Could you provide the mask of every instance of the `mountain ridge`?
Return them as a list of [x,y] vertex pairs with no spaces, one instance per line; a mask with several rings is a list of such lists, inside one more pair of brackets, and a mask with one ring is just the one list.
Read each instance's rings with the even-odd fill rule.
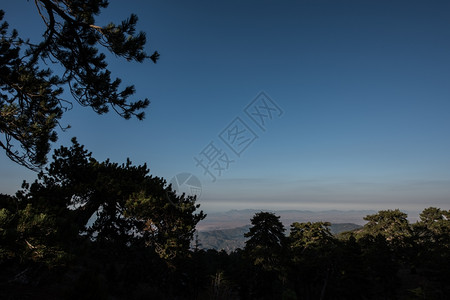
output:
[[[252,225],[248,224],[246,225],[234,228],[204,231],[197,231],[197,237],[200,249],[213,249],[219,251],[223,250],[229,253],[234,251],[239,248],[243,249],[245,245],[245,241],[248,240],[243,236],[247,232]],[[352,223],[335,223],[330,225],[330,230],[332,234],[338,234],[342,232],[349,231],[361,228],[363,226]],[[290,230],[287,228],[287,232]]]
[[250,224],[250,221],[254,214],[261,211],[271,212],[279,216],[281,221],[287,229],[294,222],[311,222],[324,221],[337,224],[340,223],[351,223],[359,225],[364,225],[366,222],[363,218],[368,215],[378,212],[374,210],[325,210],[321,211],[299,210],[272,210],[246,209],[240,210],[234,209],[223,212],[216,212],[208,213],[206,218],[197,225],[197,230],[200,232],[205,231],[231,229],[241,227]]

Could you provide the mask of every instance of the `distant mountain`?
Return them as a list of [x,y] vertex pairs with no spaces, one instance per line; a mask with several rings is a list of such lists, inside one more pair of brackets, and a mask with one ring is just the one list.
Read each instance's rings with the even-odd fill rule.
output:
[[[228,229],[215,230],[207,231],[198,231],[198,240],[200,244],[200,248],[205,249],[225,250],[227,252],[231,252],[239,248],[244,248],[246,239],[243,235],[249,231],[250,225],[246,225],[240,227]],[[330,225],[330,230],[333,234],[337,234],[343,232],[361,228],[361,226],[356,224],[350,223],[338,223]]]
[[339,223],[335,224],[331,224],[330,229],[331,233],[334,235],[336,235],[343,232],[351,231],[362,228],[362,227],[363,226],[352,223]]
[[203,231],[198,232],[198,239],[200,244],[200,248],[205,249],[225,250],[227,252],[231,252],[239,248],[243,248],[245,245],[245,239],[244,234],[249,231],[250,225],[235,228],[219,230]]
[[[373,210],[359,210],[341,211],[337,210],[317,211],[295,210],[280,210],[278,211],[270,211],[279,216],[286,228],[289,228],[293,222],[306,222],[327,221],[335,224],[342,223],[351,223],[361,225],[365,224],[364,217],[377,212]],[[202,221],[196,226],[199,231],[206,231],[228,229],[232,229],[250,224],[250,220],[254,215],[256,213],[262,210],[248,209],[243,210],[232,210],[225,212],[208,213],[206,219]]]

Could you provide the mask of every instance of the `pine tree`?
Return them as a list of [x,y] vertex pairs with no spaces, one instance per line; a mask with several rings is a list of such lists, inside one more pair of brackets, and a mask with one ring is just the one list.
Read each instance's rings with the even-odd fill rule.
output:
[[261,212],[256,214],[251,220],[252,226],[245,235],[245,237],[250,238],[246,241],[245,250],[255,265],[261,266],[264,270],[271,270],[279,268],[281,259],[282,250],[285,243],[284,227],[279,219],[280,217],[268,212]]
[[281,299],[282,295],[282,279],[284,276],[284,258],[283,254],[285,247],[285,242],[286,238],[284,234],[285,229],[280,220],[280,217],[268,212],[260,212],[255,214],[251,221],[252,226],[244,236],[250,239],[247,239],[244,251],[247,258],[251,263],[251,275],[247,279],[250,283],[250,297],[258,299]]
[[[42,41],[36,44],[19,36],[16,30],[8,31],[8,22],[0,23],[0,145],[10,159],[31,169],[36,169],[46,163],[46,157],[50,149],[50,144],[57,140],[56,128],[61,126],[60,121],[66,111],[76,102],[83,106],[90,107],[99,114],[107,113],[111,108],[126,120],[135,115],[140,120],[144,118],[143,110],[150,104],[148,99],[133,101],[129,99],[135,92],[134,86],[121,87],[121,79],[111,77],[105,54],[100,51],[104,50],[129,61],[143,62],[146,58],[156,62],[159,56],[158,51],[149,56],[144,50],[147,38],[143,32],[136,33],[137,15],[132,15],[118,25],[111,23],[102,27],[96,24],[95,17],[108,6],[108,1],[102,0],[38,0],[33,2],[46,27]],[[64,88],[69,89],[71,97],[65,97],[63,93]],[[0,10],[0,22],[6,13]],[[62,68],[63,72],[56,74],[55,70]]]

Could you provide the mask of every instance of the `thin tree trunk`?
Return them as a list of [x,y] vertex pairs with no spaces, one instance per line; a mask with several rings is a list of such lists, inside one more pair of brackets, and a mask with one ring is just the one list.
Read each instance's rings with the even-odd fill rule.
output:
[[322,287],[320,298],[320,300],[323,300],[325,296],[325,293],[328,281],[330,270],[328,267],[326,274],[323,286]]

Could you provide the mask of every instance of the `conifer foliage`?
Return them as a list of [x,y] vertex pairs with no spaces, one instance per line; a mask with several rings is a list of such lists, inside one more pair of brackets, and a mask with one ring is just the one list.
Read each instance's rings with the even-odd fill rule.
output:
[[[57,129],[64,114],[76,102],[83,106],[89,107],[99,114],[107,113],[111,109],[127,120],[133,116],[141,120],[145,117],[143,111],[149,104],[149,99],[129,100],[136,90],[133,85],[121,88],[121,79],[112,77],[105,54],[109,52],[128,61],[142,62],[148,58],[155,63],[159,57],[158,51],[149,55],[143,50],[147,39],[143,32],[136,32],[137,16],[132,15],[119,24],[97,25],[95,17],[108,6],[108,1],[100,0],[35,0],[34,4],[45,25],[42,42],[34,43],[20,36],[16,30],[9,30],[4,11],[0,11],[0,50],[0,146],[11,160],[32,169],[38,168],[45,164],[51,143],[57,140]],[[70,92],[63,94],[64,88]],[[57,73],[58,68],[64,72]]]

